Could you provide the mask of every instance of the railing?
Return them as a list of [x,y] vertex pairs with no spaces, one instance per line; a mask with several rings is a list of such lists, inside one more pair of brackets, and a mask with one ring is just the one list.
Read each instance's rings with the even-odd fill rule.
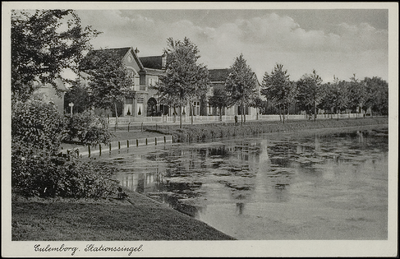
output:
[[[118,125],[127,125],[135,122],[142,123],[180,123],[180,116],[176,114],[175,118],[172,116],[145,117],[131,117],[133,116],[118,117]],[[220,116],[193,116],[193,122],[198,123],[209,123],[222,121],[223,122],[235,122],[235,116],[229,115],[223,115],[221,120]],[[318,114],[317,117],[318,120],[324,119],[339,118],[362,118],[364,114],[356,113],[349,113],[347,114]],[[272,115],[246,115],[246,121],[250,120],[271,121],[279,121],[281,116],[274,114]],[[285,119],[294,120],[298,120],[313,119],[313,117],[305,114],[299,115],[291,114],[289,115],[285,115]],[[182,118],[182,123],[190,123],[192,118],[185,114]],[[116,118],[111,116],[108,120],[110,125],[116,125]],[[241,116],[237,115],[238,122],[241,120]]]

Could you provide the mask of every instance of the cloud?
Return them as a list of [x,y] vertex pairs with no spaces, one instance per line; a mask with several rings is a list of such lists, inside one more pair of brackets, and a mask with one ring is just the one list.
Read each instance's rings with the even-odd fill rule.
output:
[[[92,42],[96,48],[103,47],[120,47],[133,46],[139,49],[142,56],[160,55],[166,46],[166,39],[172,37],[177,40],[187,37],[198,46],[202,57],[200,61],[210,68],[219,68],[228,67],[233,64],[235,58],[242,53],[261,78],[263,72],[272,70],[276,63],[288,64],[288,68],[296,71],[290,73],[298,77],[315,69],[319,70],[326,75],[343,74],[343,78],[347,78],[346,71],[350,77],[353,72],[349,72],[349,66],[357,66],[357,72],[368,65],[360,62],[374,62],[366,53],[374,53],[373,57],[381,63],[372,65],[376,71],[386,71],[387,67],[388,32],[384,30],[378,30],[368,23],[352,24],[342,22],[328,28],[321,28],[317,30],[307,30],[301,27],[293,18],[272,13],[248,18],[249,19],[235,18],[228,20],[221,19],[221,23],[213,26],[202,24],[195,24],[190,18],[182,19],[177,18],[168,22],[155,16],[150,17],[136,12],[132,14],[128,11],[109,10],[105,11],[79,11],[83,24],[93,25],[94,29],[105,32]],[[372,71],[369,67],[364,71]]]

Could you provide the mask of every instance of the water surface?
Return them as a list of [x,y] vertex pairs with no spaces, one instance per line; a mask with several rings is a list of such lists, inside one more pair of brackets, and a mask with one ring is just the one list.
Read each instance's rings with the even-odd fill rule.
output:
[[388,144],[387,129],[376,129],[366,127],[332,131],[322,130],[298,133],[269,134],[251,138],[226,140],[210,143],[169,145],[152,149],[145,154],[137,154],[133,150],[114,155],[107,159],[109,163],[117,165],[120,169],[118,178],[123,186],[163,202],[180,211],[192,216],[237,239],[264,240],[323,239],[387,239],[388,197]]

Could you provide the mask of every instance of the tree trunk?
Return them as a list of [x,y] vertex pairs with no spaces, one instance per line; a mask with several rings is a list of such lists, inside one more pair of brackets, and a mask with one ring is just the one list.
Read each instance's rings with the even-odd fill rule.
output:
[[314,100],[314,121],[316,121],[317,114],[316,113],[316,103]]
[[243,123],[243,107],[241,104],[241,126]]
[[176,107],[174,104],[174,109],[173,113],[174,119],[174,124],[176,121]]
[[116,118],[116,125],[118,125],[118,116],[117,105],[115,101],[114,103],[115,112]]
[[243,111],[243,113],[242,111],[244,118],[244,125],[246,122],[246,115],[244,111],[245,111],[244,106],[242,107]]
[[180,106],[180,128],[182,128],[182,105],[180,104],[179,108]]
[[222,121],[222,107],[219,107],[219,109],[220,121]]
[[194,113],[192,103],[190,103],[190,107],[191,119],[191,124],[193,125],[194,120],[193,115],[194,117]]

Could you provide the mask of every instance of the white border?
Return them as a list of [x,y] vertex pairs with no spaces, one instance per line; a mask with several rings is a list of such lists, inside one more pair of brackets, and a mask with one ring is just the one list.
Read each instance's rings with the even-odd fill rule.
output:
[[[291,3],[287,2],[275,3],[249,2],[250,3],[204,2],[95,2],[2,2],[2,164],[2,257],[31,257],[35,256],[46,257],[62,256],[57,252],[41,253],[34,253],[32,248],[35,243],[58,245],[79,246],[82,251],[88,243],[108,245],[133,246],[144,245],[144,251],[140,253],[134,253],[130,256],[151,257],[149,256],[168,257],[172,256],[203,257],[213,256],[218,257],[281,257],[285,256],[300,257],[320,257],[332,256],[365,257],[386,256],[393,257],[397,255],[398,189],[398,95],[398,20],[398,3],[377,2],[351,3],[337,2]],[[389,9],[389,104],[390,108],[389,116],[389,217],[388,240],[380,241],[241,241],[148,241],[116,242],[39,242],[11,241],[11,179],[9,166],[11,162],[11,133],[10,90],[7,86],[11,84],[10,75],[10,9],[39,9],[59,8],[86,9],[207,9]],[[94,254],[88,253],[74,254],[79,257],[94,256],[127,256],[127,252],[117,253],[103,253]],[[69,255],[62,252],[63,257]]]

